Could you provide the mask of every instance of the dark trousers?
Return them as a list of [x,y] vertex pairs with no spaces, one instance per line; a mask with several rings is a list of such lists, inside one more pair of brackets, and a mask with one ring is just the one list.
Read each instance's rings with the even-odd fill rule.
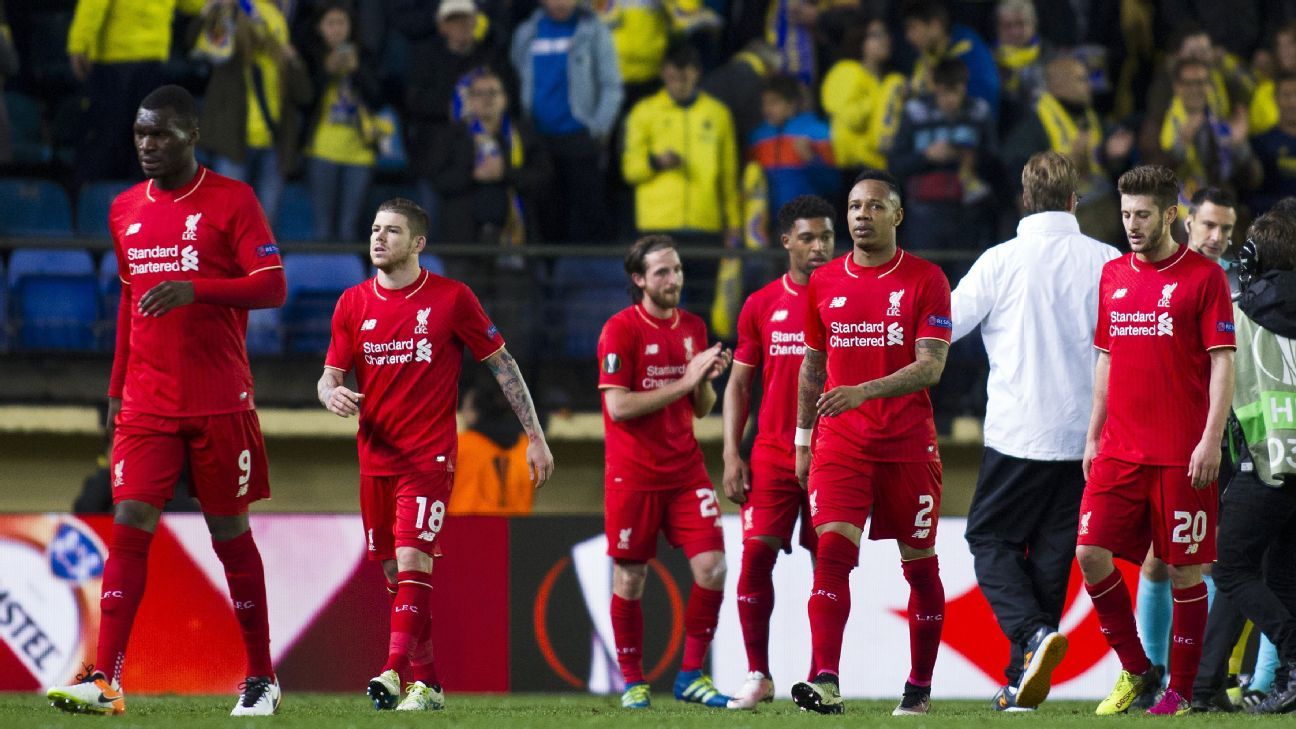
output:
[[976,489],[969,512],[965,536],[973,556],[976,578],[1013,650],[1004,676],[1014,685],[1021,675],[1023,645],[1040,626],[1056,627],[1061,619],[1074,554],[1079,508],[1084,482],[1080,461],[1034,461],[1007,456],[987,447],[984,452]]
[[1240,473],[1234,477],[1222,500],[1218,541],[1218,558],[1213,574],[1218,589],[1278,647],[1280,659],[1285,663],[1296,660],[1296,509],[1296,485],[1290,479],[1284,487],[1274,488],[1261,483],[1252,473]]
[[1229,659],[1246,623],[1246,618],[1223,591],[1217,591],[1210,609],[1205,635],[1202,655],[1193,689],[1193,696],[1206,700],[1223,689],[1227,675]]
[[165,81],[162,62],[137,62],[133,63],[95,63],[84,85],[87,102],[85,132],[77,152],[76,171],[78,182],[106,179],[138,179],[141,175],[133,143],[133,125],[140,101]]
[[543,136],[543,142],[553,161],[555,178],[549,188],[547,203],[538,209],[538,221],[544,243],[609,243],[610,234],[607,215],[608,197],[604,182],[606,156],[601,145],[586,132],[573,134]]

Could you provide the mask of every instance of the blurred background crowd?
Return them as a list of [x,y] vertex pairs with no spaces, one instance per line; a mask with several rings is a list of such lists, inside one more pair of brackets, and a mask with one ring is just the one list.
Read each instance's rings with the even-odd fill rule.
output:
[[[686,306],[708,317],[717,338],[731,340],[741,297],[782,270],[781,247],[770,225],[780,204],[802,193],[820,194],[842,209],[849,180],[863,167],[885,167],[903,182],[905,197],[900,246],[940,262],[954,285],[981,250],[1013,235],[1019,214],[1020,169],[1030,154],[1051,148],[1069,157],[1083,173],[1079,219],[1086,234],[1124,245],[1114,179],[1136,162],[1158,162],[1178,171],[1185,204],[1198,189],[1219,187],[1242,201],[1237,229],[1296,188],[1296,0],[593,0],[106,0],[47,0],[0,5],[0,271],[0,356],[49,351],[105,354],[116,307],[115,270],[104,216],[113,196],[140,178],[130,131],[138,101],[158,84],[180,83],[201,99],[200,158],[216,171],[252,183],[285,251],[291,298],[285,309],[253,314],[249,343],[254,358],[318,360],[336,292],[368,275],[364,247],[376,202],[399,195],[419,201],[433,217],[426,265],[472,284],[523,363],[545,409],[597,409],[593,351],[603,320],[627,303],[619,256],[641,232],[671,233],[685,248]],[[956,417],[982,415],[985,359],[975,339],[958,345],[936,398],[942,430]],[[55,277],[69,303],[53,306],[39,276]],[[839,253],[849,244],[842,218]]]

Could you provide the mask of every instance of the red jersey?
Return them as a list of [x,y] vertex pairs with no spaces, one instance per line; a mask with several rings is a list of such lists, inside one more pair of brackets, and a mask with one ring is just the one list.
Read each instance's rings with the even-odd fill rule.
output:
[[738,320],[738,338],[733,361],[760,369],[763,392],[754,447],[768,449],[774,455],[791,463],[794,459],[794,433],[796,425],[798,380],[805,349],[804,325],[806,312],[805,297],[807,287],[794,282],[789,275],[785,274],[749,296],[743,306]]
[[332,337],[324,366],[344,372],[355,369],[358,391],[366,396],[360,407],[358,439],[361,475],[386,476],[454,469],[457,449],[456,409],[459,377],[465,346],[481,361],[504,347],[504,341],[470,289],[464,284],[423,270],[412,284],[396,291],[380,287],[376,277],[345,290],[337,303],[332,322]]
[[1108,457],[1139,464],[1165,466],[1187,465],[1204,429],[1209,409],[1210,349],[1236,346],[1230,292],[1225,273],[1219,265],[1181,245],[1176,253],[1155,265],[1140,261],[1131,253],[1106,263],[1101,273],[1095,347],[1110,354],[1106,417],[1098,451]]
[[[605,483],[616,488],[636,490],[666,490],[709,479],[701,450],[693,431],[693,399],[691,395],[679,399],[659,411],[622,422],[614,422],[604,405],[605,447]],[[635,392],[662,388],[681,378],[690,359],[708,346],[706,325],[699,317],[677,308],[671,319],[657,319],[638,303],[617,313],[603,326],[598,345],[600,368],[598,389],[621,388]]]
[[[952,332],[950,313],[950,287],[939,267],[900,249],[892,259],[876,267],[862,267],[854,263],[850,252],[815,271],[809,282],[806,300],[805,346],[827,354],[826,391],[841,385],[855,385],[885,377],[916,361],[916,342],[925,338],[949,343]],[[933,412],[928,391],[924,389],[906,395],[869,400],[854,410],[819,420],[814,450],[845,450],[867,460],[897,462],[939,461]]]
[[109,222],[120,277],[129,292],[130,318],[129,352],[123,391],[123,409],[170,417],[200,416],[254,409],[253,385],[245,347],[247,309],[198,302],[173,309],[160,318],[140,315],[138,302],[152,287],[165,281],[237,278],[282,267],[278,247],[251,186],[200,167],[191,183],[171,191],[156,188],[151,180],[136,185],[117,196],[110,209]]

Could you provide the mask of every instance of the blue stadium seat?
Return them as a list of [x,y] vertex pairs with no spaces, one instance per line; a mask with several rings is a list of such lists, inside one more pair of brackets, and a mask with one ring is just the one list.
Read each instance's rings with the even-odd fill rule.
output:
[[288,292],[283,312],[284,335],[288,352],[321,354],[326,351],[331,333],[331,319],[338,297],[347,288],[361,282],[366,278],[364,265],[359,255],[347,253],[297,253],[283,255]]
[[295,241],[314,240],[315,236],[312,202],[308,187],[299,183],[292,183],[285,186],[280,202],[274,229],[277,237],[281,240]]
[[560,322],[558,329],[561,338],[558,348],[562,356],[569,359],[592,360],[596,357],[598,337],[605,321],[628,304],[625,292],[627,284],[622,261],[617,258],[581,258],[559,258],[554,268],[552,282],[553,295],[550,302],[559,309],[551,315],[551,319]]
[[77,197],[76,214],[76,231],[79,236],[109,238],[108,215],[113,199],[135,183],[127,181],[102,181],[89,183],[82,187]]
[[100,318],[98,284],[93,276],[79,275],[33,274],[22,277],[14,289],[14,315],[17,325],[17,346],[27,350],[66,350],[87,351],[95,349]]
[[446,276],[446,272],[444,263],[440,257],[434,254],[425,251],[419,255],[420,265],[432,273],[441,276]]
[[0,179],[0,235],[22,237],[69,237],[73,236],[71,207],[67,194],[60,185],[46,180]]
[[100,348],[104,351],[112,352],[115,346],[116,321],[120,302],[121,282],[118,273],[115,252],[110,250],[103,254],[98,269],[98,281],[101,298],[101,311],[103,319],[100,329]]
[[88,251],[59,249],[17,249],[11,254],[6,280],[10,298],[9,311],[15,332],[13,343],[15,348],[48,350],[94,350],[100,323],[100,292],[92,257]]
[[4,102],[10,124],[10,133],[13,147],[14,163],[22,165],[41,165],[49,163],[52,157],[52,149],[45,132],[40,105],[36,99],[21,93],[6,91],[4,95]]
[[249,310],[246,345],[249,355],[270,355],[277,356],[283,354],[283,339],[282,312],[280,308],[269,308]]

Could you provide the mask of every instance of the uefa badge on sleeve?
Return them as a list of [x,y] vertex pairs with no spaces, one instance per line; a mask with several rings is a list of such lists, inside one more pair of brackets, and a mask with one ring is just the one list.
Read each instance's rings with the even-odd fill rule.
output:
[[604,356],[602,363],[603,373],[610,375],[615,373],[621,369],[621,360],[618,354],[613,353],[609,353]]

